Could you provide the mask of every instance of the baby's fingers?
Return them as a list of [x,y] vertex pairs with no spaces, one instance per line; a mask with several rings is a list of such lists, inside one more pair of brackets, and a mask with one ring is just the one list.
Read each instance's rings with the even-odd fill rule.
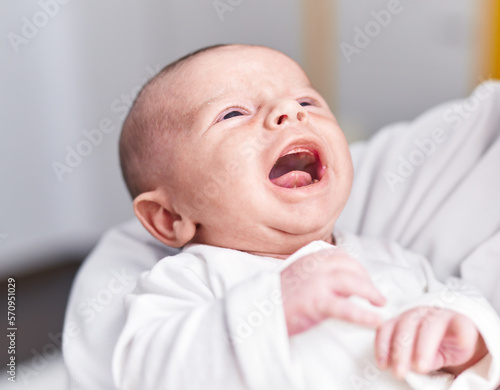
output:
[[410,369],[412,362],[414,343],[420,322],[417,312],[410,311],[383,325],[378,329],[375,342],[377,358],[380,368],[384,369],[390,367],[396,377],[403,378]]
[[379,325],[381,321],[381,319],[379,315],[367,309],[362,308],[346,298],[338,297],[334,299],[322,309],[324,318],[333,318],[342,320],[364,326],[375,327]]
[[388,368],[389,364],[391,342],[393,333],[396,325],[396,320],[392,320],[386,322],[377,329],[376,337],[375,342],[375,354],[379,368],[384,369]]
[[[471,320],[459,314],[444,311],[435,320],[431,330],[423,328],[416,347],[415,360],[415,366],[417,371],[422,372],[439,369],[445,367],[455,367],[463,364],[469,361],[474,355],[480,343],[477,328]],[[429,343],[434,350],[434,355],[429,354],[432,350],[427,348]],[[479,354],[480,358],[485,354]]]
[[341,277],[336,278],[331,280],[331,288],[334,293],[345,297],[356,296],[363,298],[367,300],[374,305],[378,306],[382,306],[386,303],[386,299],[376,287],[367,275],[358,275],[350,273],[342,273]]
[[415,351],[413,359],[413,366],[416,372],[425,373],[442,368],[444,363],[443,357],[440,353],[439,348],[449,326],[450,316],[446,315],[446,313],[440,313],[435,317],[428,316],[422,321],[415,345]]

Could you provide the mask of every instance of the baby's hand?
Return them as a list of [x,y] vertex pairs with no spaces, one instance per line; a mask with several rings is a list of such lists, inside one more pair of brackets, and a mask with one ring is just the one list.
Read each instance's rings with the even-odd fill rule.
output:
[[362,325],[376,327],[380,322],[379,315],[359,306],[347,299],[352,294],[366,299],[374,305],[381,306],[385,304],[385,299],[373,284],[366,269],[357,261],[338,248],[334,248],[317,252],[299,259],[281,272],[281,280],[284,309],[289,336],[303,332],[327,318],[335,318]]
[[410,369],[419,373],[427,373],[441,369],[456,375],[473,365],[485,356],[488,351],[482,338],[473,322],[468,318],[458,313],[449,310],[427,307],[420,307],[408,311],[380,326],[377,331],[375,346],[375,352],[379,367],[383,369],[391,368],[397,377],[402,378]]

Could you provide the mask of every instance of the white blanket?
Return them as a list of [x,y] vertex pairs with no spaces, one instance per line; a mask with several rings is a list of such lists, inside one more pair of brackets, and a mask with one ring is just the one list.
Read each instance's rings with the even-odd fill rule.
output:
[[[490,83],[477,89],[477,107],[466,106],[463,101],[442,105],[426,113],[412,123],[394,125],[383,130],[366,143],[355,145],[352,149],[356,175],[351,198],[337,226],[357,234],[390,238],[430,259],[439,279],[458,274],[479,288],[500,313],[500,183],[498,170],[500,165],[500,83]],[[178,251],[159,245],[135,220],[113,229],[106,234],[80,270],[74,284],[66,315],[63,351],[71,382],[71,389],[112,389],[111,362],[113,349],[124,322],[123,297],[135,287],[135,278],[143,271],[149,269],[161,258]],[[431,137],[434,129],[446,129],[446,139],[442,142],[444,134],[434,133],[436,147],[414,171],[404,177],[398,173],[399,158],[409,159],[412,152],[412,163],[418,161],[416,141]],[[394,182],[394,177],[386,173],[398,174],[403,180]],[[393,191],[387,181],[389,175],[392,179]]]

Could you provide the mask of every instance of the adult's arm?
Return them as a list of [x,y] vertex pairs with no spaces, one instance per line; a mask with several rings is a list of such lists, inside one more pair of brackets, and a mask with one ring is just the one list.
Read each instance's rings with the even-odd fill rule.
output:
[[338,220],[339,227],[361,235],[390,239],[406,248],[423,255],[429,259],[438,278],[443,280],[450,276],[458,276],[468,283],[477,287],[500,314],[500,83],[488,82],[477,87],[468,99],[444,104],[425,113],[411,123],[396,124],[385,129],[377,134],[359,150],[352,149],[355,167],[355,178],[351,196],[345,209]]

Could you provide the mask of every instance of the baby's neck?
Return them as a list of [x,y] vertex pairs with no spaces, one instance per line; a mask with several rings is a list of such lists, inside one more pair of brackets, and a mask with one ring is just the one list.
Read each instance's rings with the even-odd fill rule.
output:
[[[269,253],[265,252],[251,251],[247,251],[247,253],[248,253],[264,257],[271,257],[281,259],[286,259],[294,253],[285,254]],[[327,234],[329,235],[322,240],[323,241],[332,245],[336,245],[336,241],[334,235],[332,234]]]

